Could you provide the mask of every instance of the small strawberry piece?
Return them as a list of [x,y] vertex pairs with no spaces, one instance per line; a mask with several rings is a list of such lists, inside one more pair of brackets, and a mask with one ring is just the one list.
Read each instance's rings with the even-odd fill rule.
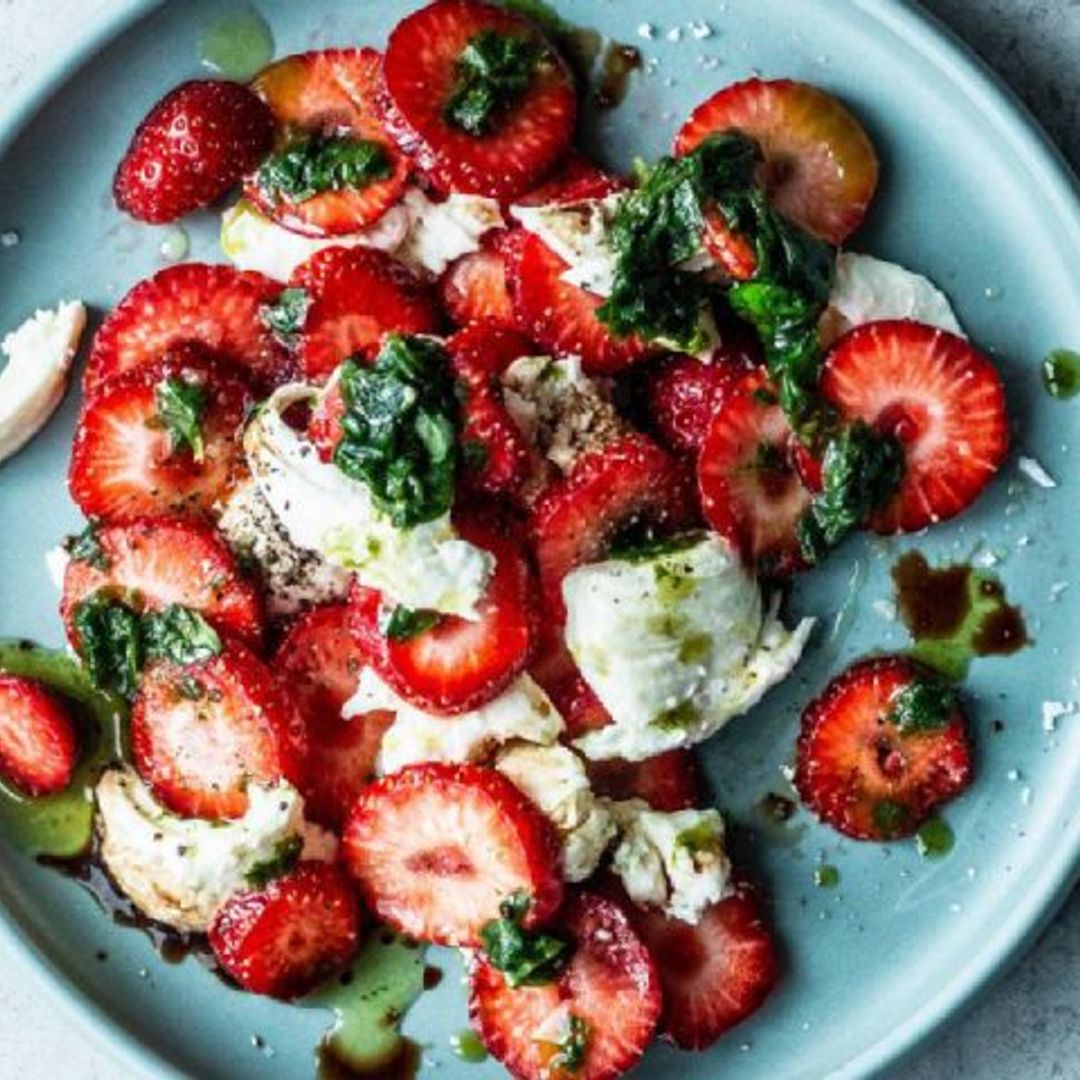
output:
[[453,334],[446,343],[456,374],[471,386],[481,385],[490,386],[497,383],[508,367],[520,357],[536,355],[536,346],[529,338],[514,330],[479,325],[466,327]]
[[192,263],[167,268],[136,285],[108,315],[95,337],[83,380],[84,393],[91,397],[108,378],[157,361],[175,345],[192,340],[250,372],[260,383],[270,385],[286,381],[291,373],[291,359],[261,319],[261,309],[276,299],[282,287],[259,273],[238,271],[226,266]]
[[808,231],[833,244],[843,243],[858,227],[865,216],[878,184],[878,163],[873,144],[858,120],[834,97],[812,85],[788,80],[765,80],[753,78],[721,90],[697,107],[676,137],[675,153],[687,154],[711,134],[735,129],[757,140],[764,154],[762,179],[776,208]]
[[137,604],[141,610],[156,611],[174,604],[197,610],[222,633],[257,646],[262,638],[263,612],[260,596],[252,585],[241,577],[231,552],[212,528],[200,523],[172,518],[160,518],[98,528],[95,535],[103,557],[99,566],[73,557],[65,572],[61,610],[69,640],[76,649],[80,646],[73,621],[78,604],[100,591]]
[[31,797],[40,797],[60,793],[70,784],[78,753],[77,736],[71,716],[61,701],[45,687],[34,680],[0,672],[0,777],[19,793]]
[[514,234],[505,246],[511,297],[521,328],[545,349],[557,356],[580,356],[585,370],[592,374],[615,374],[649,355],[650,350],[647,344],[635,336],[617,338],[597,317],[596,312],[603,302],[602,298],[560,279],[567,268],[565,261],[545,245],[540,238],[523,230]]
[[245,648],[234,643],[209,660],[184,666],[165,661],[154,662],[145,670],[132,712],[131,727],[132,750],[137,770],[163,804],[180,815],[213,819],[241,817],[248,807],[248,784],[273,784],[283,780],[302,786],[306,740],[303,722],[289,694],[270,669]]
[[220,965],[245,991],[288,1000],[309,992],[346,964],[355,953],[360,937],[360,917],[356,898],[343,871],[333,863],[303,862],[287,875],[275,879],[262,889],[235,893],[219,908],[209,929],[209,942]]
[[628,186],[624,180],[605,171],[575,148],[563,160],[556,172],[542,184],[517,200],[518,205],[539,206],[557,203],[566,203],[603,198],[616,192],[626,190]]
[[565,575],[580,564],[602,560],[618,535],[639,525],[651,525],[665,532],[673,532],[692,523],[694,517],[693,500],[689,482],[681,466],[645,436],[633,433],[579,458],[567,475],[547,488],[534,507],[530,525],[545,601],[557,624],[566,617],[560,588]]
[[733,281],[746,281],[753,278],[757,270],[757,253],[751,242],[743,236],[733,231],[720,211],[712,206],[705,211],[705,227],[703,237],[704,244],[709,253]]
[[342,837],[343,858],[373,913],[395,929],[417,940],[466,947],[478,947],[481,927],[500,917],[499,904],[518,891],[532,898],[524,924],[529,929],[545,923],[561,905],[563,893],[559,840],[547,818],[503,774],[483,766],[429,762],[405,768],[366,787],[354,804]]
[[342,361],[356,354],[373,359],[386,333],[433,333],[440,328],[440,317],[431,291],[412,272],[384,252],[367,248],[329,248],[319,252],[295,270],[291,284],[307,290],[310,301],[298,349],[304,373],[310,378],[324,380]]
[[811,501],[790,461],[790,449],[795,437],[764,372],[759,370],[743,375],[726,389],[719,411],[714,415],[698,459],[698,479],[704,514],[710,526],[741,549],[748,563],[760,572],[773,576],[788,575],[804,566],[795,527]]
[[309,751],[304,794],[307,814],[330,827],[339,829],[359,791],[372,779],[382,736],[394,719],[392,712],[375,711],[345,719],[341,715],[343,706],[355,691],[365,660],[349,628],[348,607],[343,604],[332,604],[310,610],[296,619],[278,648],[271,666],[289,687],[305,721]]
[[729,1030],[753,1014],[763,1003],[779,979],[780,967],[774,939],[762,917],[755,891],[740,882],[734,894],[708,908],[697,924],[686,923],[655,910],[627,906],[632,922],[657,963],[665,1003],[660,1029],[665,1037],[682,1049],[703,1051]]
[[912,532],[957,515],[976,500],[1005,459],[1009,443],[1007,407],[1001,377],[991,362],[962,338],[936,328],[912,322],[890,321],[860,325],[839,341],[827,358],[821,382],[822,395],[836,405],[844,420],[862,419],[877,431],[895,433],[904,447],[905,471],[901,487],[894,500],[871,517],[871,527],[880,533]]
[[962,711],[957,706],[944,725],[901,731],[893,717],[897,696],[918,679],[935,677],[910,659],[898,655],[859,661],[833,681],[804,712],[799,736],[795,784],[803,801],[822,819],[846,835],[861,840],[884,840],[912,834],[935,807],[961,793],[972,780],[972,755]]
[[[507,200],[527,192],[548,174],[569,149],[576,122],[577,102],[573,79],[563,62],[530,22],[505,9],[475,0],[437,0],[402,20],[389,37],[383,68],[388,93],[384,101],[386,125],[403,150],[416,160],[432,183],[442,191],[467,192]],[[495,115],[491,129],[475,136],[449,119],[446,110],[458,85],[460,55],[479,35],[491,33],[529,42],[540,53],[525,91]]]
[[510,295],[507,280],[505,259],[501,249],[500,236],[488,234],[484,239],[480,250],[464,255],[450,265],[440,280],[438,288],[440,300],[451,321],[458,326],[479,323],[512,330],[517,327],[517,319]]
[[140,220],[154,224],[168,223],[218,200],[268,153],[274,137],[274,120],[268,109],[248,88],[230,81],[207,80],[182,83],[156,104],[139,126],[117,170],[112,190],[118,207]]
[[350,597],[353,630],[368,658],[383,679],[406,700],[423,710],[440,714],[456,714],[472,710],[494,699],[525,669],[535,637],[534,588],[531,570],[517,541],[499,529],[472,517],[455,522],[462,538],[494,554],[497,563],[486,592],[478,607],[479,619],[473,620],[451,615],[441,616],[435,625],[401,641],[388,638],[380,626],[383,603],[378,593],[355,584]]
[[700,792],[699,779],[695,759],[690,750],[676,749],[639,762],[631,762],[616,758],[602,761],[589,761],[588,768],[590,781],[595,793],[614,799],[642,799],[657,811],[670,812],[691,808],[698,804]]
[[824,482],[823,461],[817,456],[800,440],[796,438],[790,442],[790,453],[792,464],[798,474],[801,481],[807,490],[815,494],[819,493],[823,490]]
[[[470,972],[469,1019],[490,1053],[504,1064],[510,1074],[520,1080],[614,1080],[632,1067],[641,1057],[653,1038],[662,1009],[661,986],[654,959],[619,904],[589,892],[571,898],[559,919],[557,930],[574,947],[571,960],[554,982],[545,985],[510,987],[503,973],[492,966],[482,953]],[[563,1041],[575,1025],[583,1042],[581,1061],[575,1066],[563,1056],[570,1047]]]
[[309,52],[286,57],[265,68],[252,82],[252,88],[265,102],[276,121],[286,134],[343,137],[378,144],[388,164],[388,175],[362,187],[323,191],[299,202],[269,197],[251,177],[244,193],[264,211],[285,227],[303,234],[322,236],[354,233],[375,222],[400,199],[410,172],[410,164],[391,139],[377,114],[376,103],[383,91],[380,54],[372,48],[345,48]]
[[671,449],[694,457],[699,453],[714,414],[719,409],[725,390],[743,374],[761,363],[760,345],[751,333],[732,327],[724,327],[722,344],[715,350],[708,363],[691,356],[672,356],[661,361],[648,378],[648,396],[650,417],[661,437]]
[[[140,517],[176,512],[207,512],[226,491],[244,461],[240,437],[242,426],[255,399],[241,372],[207,354],[200,346],[176,346],[161,360],[109,379],[85,405],[78,423],[69,469],[69,486],[73,498],[86,516],[112,521],[130,521]],[[201,443],[197,451],[188,443],[177,444],[162,417],[161,392],[177,385],[199,388],[203,400],[197,426]]]
[[347,409],[340,381],[332,378],[324,388],[322,393],[311,412],[307,428],[307,436],[316,448],[322,461],[328,462],[332,460],[334,453],[344,434],[342,423]]

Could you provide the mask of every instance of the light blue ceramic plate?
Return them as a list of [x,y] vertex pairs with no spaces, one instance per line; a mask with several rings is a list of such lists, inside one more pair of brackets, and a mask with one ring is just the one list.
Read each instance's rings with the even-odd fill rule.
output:
[[[1022,452],[1035,455],[1061,483],[1053,492],[1034,487],[1010,462],[985,499],[959,522],[890,546],[856,540],[796,590],[794,609],[822,615],[822,632],[796,678],[715,740],[706,751],[709,777],[772,894],[788,967],[783,986],[754,1019],[704,1056],[651,1050],[638,1075],[686,1078],[867,1075],[897,1059],[958,1009],[1029,941],[1073,884],[1080,847],[1080,718],[1065,718],[1054,733],[1042,729],[1040,703],[1080,697],[1072,672],[1080,671],[1080,562],[1074,537],[1077,490],[1073,444],[1080,441],[1080,404],[1057,404],[1040,389],[1039,361],[1052,346],[1080,344],[1080,214],[1072,181],[1057,155],[1011,97],[940,28],[898,0],[686,0],[659,6],[646,0],[566,0],[564,15],[626,41],[645,19],[657,24],[657,39],[638,42],[655,65],[615,113],[587,119],[587,139],[599,157],[619,167],[663,151],[691,106],[716,88],[754,72],[811,80],[843,95],[867,123],[882,155],[884,182],[860,247],[926,271],[949,291],[968,330],[1001,361]],[[925,863],[912,845],[863,846],[845,841],[800,813],[782,836],[765,828],[753,805],[765,790],[781,791],[800,706],[846,661],[869,650],[904,647],[904,636],[873,607],[890,596],[887,568],[899,552],[915,545],[937,558],[964,559],[980,544],[1000,552],[1003,581],[1028,614],[1037,645],[1015,659],[977,662],[970,677],[979,747],[978,780],[947,813],[958,840],[950,858]],[[218,0],[166,4],[118,0],[102,20],[77,29],[77,54],[45,71],[0,120],[0,230],[18,229],[22,243],[0,250],[0,326],[13,325],[37,306],[71,294],[103,309],[160,265],[161,232],[132,224],[112,209],[108,181],[135,124],[153,100],[198,70],[198,32],[227,6]],[[10,850],[0,849],[3,938],[30,952],[66,1001],[135,1067],[210,1077],[304,1078],[326,1016],[229,991],[194,962],[164,965],[139,933],[114,928],[78,887]],[[0,635],[20,634],[59,644],[61,631],[41,554],[79,521],[63,484],[76,403],[74,393],[46,432],[0,474]],[[262,0],[281,53],[334,44],[380,42],[408,2]],[[442,1076],[496,1077],[496,1065],[467,1066],[454,1059],[447,1039],[466,1023],[456,959],[439,955],[448,977],[413,1010],[406,1023]],[[217,258],[210,218],[195,226],[193,257]],[[838,890],[815,889],[813,867],[823,857],[841,870]],[[700,41],[686,27],[692,19],[705,19],[715,33]],[[666,39],[676,11],[683,31],[678,44]],[[252,1032],[264,1035],[274,1056],[252,1048]],[[1052,585],[1075,581],[1054,603]]]

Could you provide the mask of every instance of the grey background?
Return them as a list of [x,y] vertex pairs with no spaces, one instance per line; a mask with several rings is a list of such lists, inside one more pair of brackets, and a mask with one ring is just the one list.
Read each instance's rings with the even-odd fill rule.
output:
[[[967,1013],[904,1067],[894,1071],[892,1080],[933,1080],[961,1076],[982,1080],[1019,1077],[1029,1080],[1080,1077],[1080,895],[1076,893],[1028,956]],[[1020,93],[1078,170],[1080,160],[1080,0],[928,0],[924,5],[961,35]],[[72,1080],[119,1080],[125,1074],[56,1008],[46,989],[24,970],[5,967],[0,968],[0,1077],[60,1077]],[[0,0],[0,100],[44,57],[67,40],[80,17],[108,6],[108,0]]]

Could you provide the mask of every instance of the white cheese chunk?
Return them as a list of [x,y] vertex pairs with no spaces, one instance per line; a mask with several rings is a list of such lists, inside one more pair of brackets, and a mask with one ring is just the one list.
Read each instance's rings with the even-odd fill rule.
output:
[[562,842],[564,878],[570,882],[582,882],[594,873],[616,830],[610,811],[592,792],[583,762],[572,750],[563,746],[540,746],[516,744],[500,752],[495,761],[495,767],[506,776],[539,807],[552,823]]
[[408,214],[409,226],[403,240],[393,253],[407,264],[439,277],[453,261],[462,256],[479,250],[481,238],[488,232],[505,224],[498,200],[454,192],[441,201],[432,201],[421,189],[413,187],[406,192],[402,204]]
[[579,737],[574,744],[591,758],[622,757],[636,761],[708,738],[733,717],[748,710],[791,671],[800,656],[814,620],[805,619],[793,633],[786,630],[774,612],[764,612],[759,587],[729,543],[711,533],[674,550],[632,559],[612,559],[573,570],[562,583],[567,609],[566,642],[584,677],[613,717],[614,723]]
[[0,349],[8,360],[0,373],[0,462],[12,456],[42,428],[61,402],[67,388],[71,365],[85,328],[87,315],[84,305],[77,301],[63,301],[53,310],[40,310],[3,338]]
[[114,881],[144,914],[159,922],[184,931],[205,931],[220,904],[246,886],[245,876],[261,864],[272,864],[281,854],[282,846],[295,838],[303,842],[300,858],[330,860],[337,852],[334,836],[304,822],[303,801],[296,789],[284,782],[272,786],[252,785],[248,788],[249,808],[242,817],[228,821],[178,817],[160,805],[134,769],[108,769],[97,783],[95,794],[101,857]]

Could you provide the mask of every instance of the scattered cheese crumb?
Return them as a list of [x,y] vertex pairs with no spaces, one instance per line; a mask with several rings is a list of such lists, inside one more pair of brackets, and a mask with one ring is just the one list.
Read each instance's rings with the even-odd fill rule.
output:
[[680,27],[673,27],[668,32],[666,36],[668,41],[675,43],[680,41],[682,38],[682,31]]
[[1022,455],[1017,458],[1017,467],[1026,477],[1038,486],[1045,489],[1052,489],[1058,486],[1055,480],[1037,460],[1032,457]]
[[703,40],[711,37],[714,32],[711,26],[703,20],[693,20],[688,25],[692,36],[697,39]]
[[1070,583],[1067,581],[1059,581],[1054,583],[1050,587],[1048,596],[1049,602],[1056,602],[1060,597],[1069,587]]
[[1075,702],[1047,701],[1042,702],[1042,726],[1045,731],[1051,732],[1056,729],[1057,721],[1064,716],[1073,714],[1078,710]]
[[644,22],[638,26],[637,31],[639,37],[648,40],[655,38],[656,34],[655,28],[652,23]]

